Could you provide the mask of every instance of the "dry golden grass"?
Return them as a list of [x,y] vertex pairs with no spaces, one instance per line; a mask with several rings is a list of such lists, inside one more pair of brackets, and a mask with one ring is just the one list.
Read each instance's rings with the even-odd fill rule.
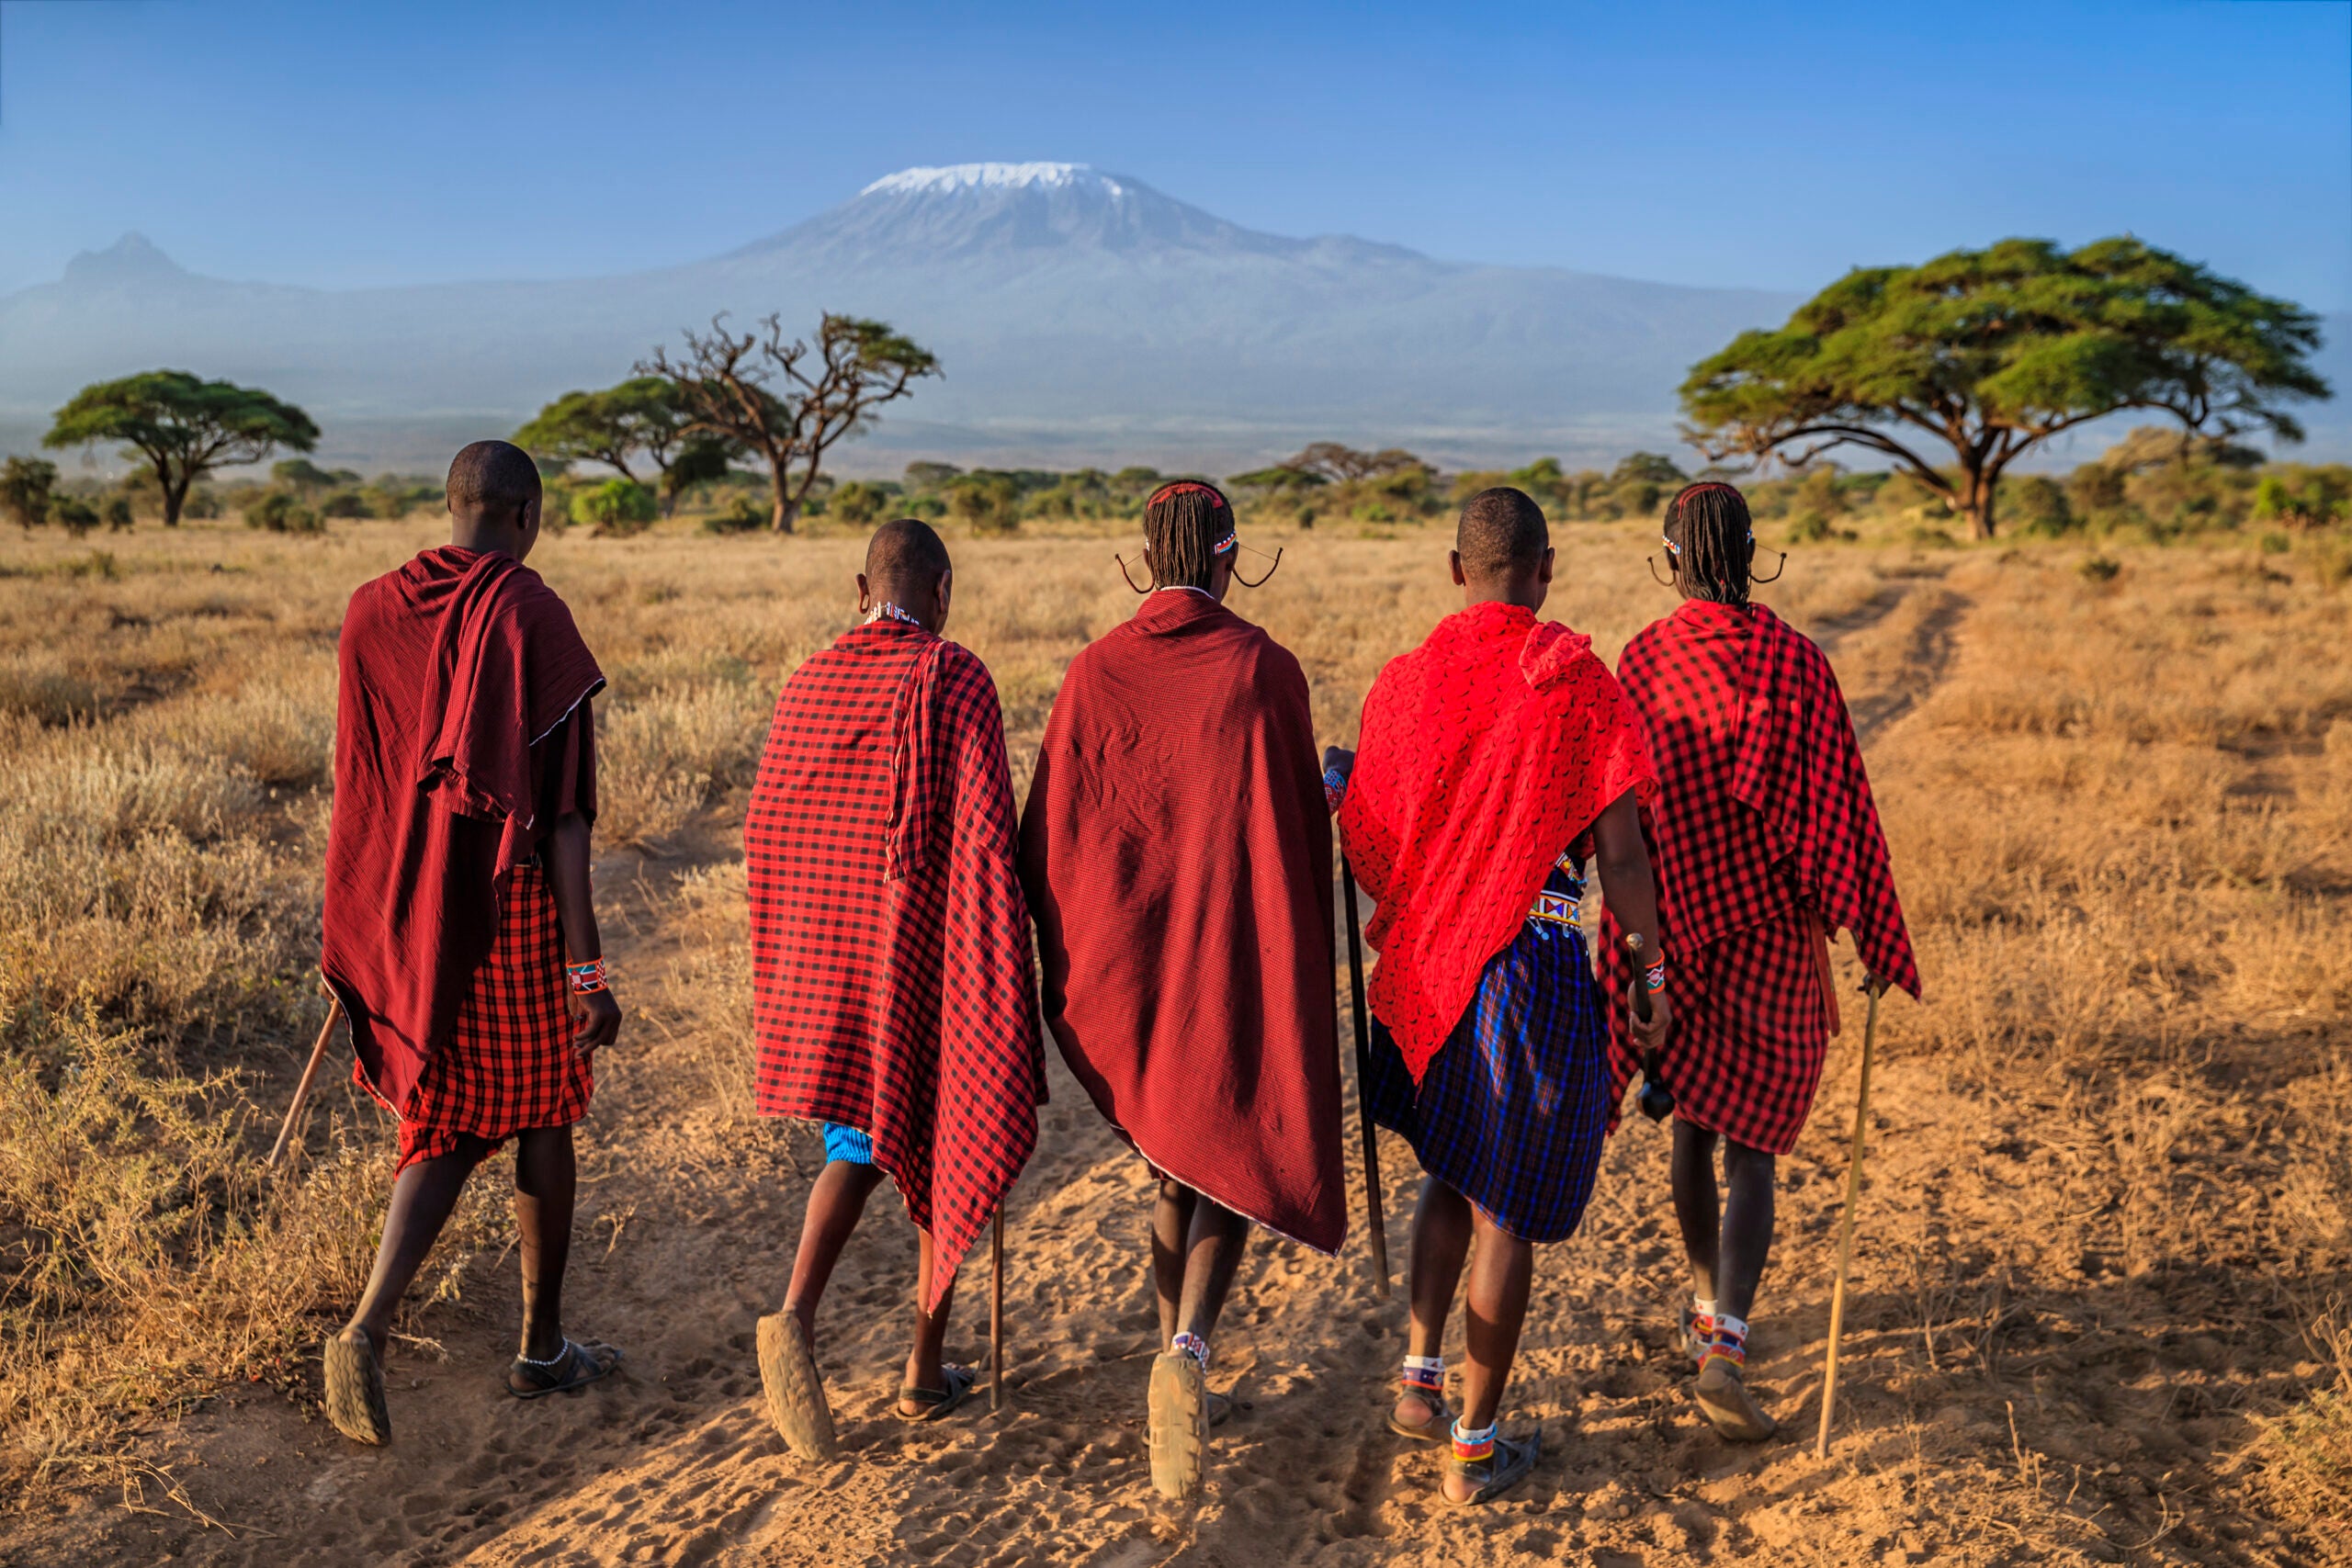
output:
[[[1914,1468],[1932,1479],[1951,1400],[2010,1405],[1999,1473],[1944,1508],[1962,1538],[2077,1544],[2139,1507],[2183,1551],[2229,1552],[2233,1509],[2306,1532],[2331,1516],[2352,1478],[2352,955],[2344,939],[2352,861],[2352,596],[2306,563],[2231,547],[2123,550],[2110,581],[2085,577],[2075,547],[1951,551],[1877,544],[1806,549],[1763,598],[1831,644],[1867,737],[1930,993],[1926,1007],[1891,1007],[1882,1036],[1894,1073],[1937,1087],[1947,1120],[1883,1134],[1917,1194],[1898,1194],[1864,1264],[1907,1283],[1863,1337],[1913,1409]],[[51,540],[6,541],[0,566],[0,1467],[23,1473],[121,1449],[126,1422],[221,1378],[292,1378],[290,1350],[344,1306],[363,1272],[389,1163],[381,1120],[347,1094],[330,1093],[298,1175],[272,1184],[255,1164],[319,1011],[311,992],[336,625],[349,588],[436,538],[424,520],[282,541],[209,526],[136,536],[103,557]],[[554,536],[533,561],[569,601],[612,681],[599,709],[605,881],[730,834],[782,676],[850,623],[857,539],[710,538],[663,530],[629,541]],[[1442,571],[1443,534],[1402,528],[1391,538],[1284,534],[1282,575],[1236,604],[1299,655],[1314,688],[1318,732],[1344,741],[1372,675],[1458,602]],[[1020,787],[1071,654],[1133,611],[1105,533],[959,542],[955,635],[995,671]],[[718,856],[631,907],[663,932],[666,969],[639,987],[647,1018],[689,1040],[714,1128],[745,1112],[748,1006],[739,865]],[[1670,604],[1641,565],[1652,531],[1633,524],[1568,529],[1552,612],[1591,634],[1605,657]],[[2178,1461],[2181,1494],[2090,1507],[2083,1478],[2108,1461],[2094,1426]],[[498,1231],[484,1198],[452,1258]],[[1849,1101],[1852,1060],[1842,1047],[1824,1104]]]

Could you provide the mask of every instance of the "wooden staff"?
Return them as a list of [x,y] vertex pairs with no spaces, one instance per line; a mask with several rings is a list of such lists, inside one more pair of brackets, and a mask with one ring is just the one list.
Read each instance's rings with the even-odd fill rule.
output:
[[296,1089],[275,1145],[266,1163],[271,1168],[277,1167],[288,1145],[297,1120],[304,1107],[328,1046],[334,1027],[343,1016],[339,998],[330,994],[330,1008]]
[[1380,1297],[1385,1301],[1391,1294],[1390,1274],[1385,1243],[1375,1126],[1370,1103],[1371,1048],[1355,881],[1347,857],[1342,853],[1340,864],[1351,975],[1362,1134],[1366,1189],[1367,1222]]
[[1823,1404],[1816,1447],[1816,1458],[1826,1458],[1833,1417],[1843,1312],[1853,1243],[1856,1210],[1861,1185],[1866,1141],[1868,1107],[1875,1023],[1885,982],[1873,976],[1867,978],[1864,987],[1868,1000],[1858,1100],[1829,1326]]
[[1003,1325],[1004,1241],[1003,1212],[1001,1203],[992,1221],[990,1333],[990,1367],[991,1371],[990,1408],[992,1414],[1001,1410],[1005,1356]]

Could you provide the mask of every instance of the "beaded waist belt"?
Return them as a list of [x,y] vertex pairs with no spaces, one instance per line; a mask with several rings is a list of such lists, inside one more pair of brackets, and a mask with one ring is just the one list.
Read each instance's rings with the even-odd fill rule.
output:
[[1544,891],[1538,893],[1533,906],[1529,912],[1529,918],[1571,926],[1580,926],[1580,900],[1577,897]]

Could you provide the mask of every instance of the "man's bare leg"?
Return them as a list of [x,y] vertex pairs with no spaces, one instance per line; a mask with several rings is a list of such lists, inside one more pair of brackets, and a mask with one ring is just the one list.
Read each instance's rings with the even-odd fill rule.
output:
[[1715,1166],[1718,1134],[1679,1119],[1673,1124],[1671,1182],[1674,1208],[1689,1262],[1693,1293],[1702,1301],[1716,1300],[1722,1220]]
[[481,1140],[462,1134],[450,1154],[416,1160],[399,1174],[387,1209],[378,1253],[360,1303],[337,1337],[352,1341],[364,1334],[379,1359],[388,1346],[390,1325],[403,1297],[455,1207],[468,1177],[492,1146]]
[[861,1217],[867,1200],[885,1178],[879,1167],[840,1160],[830,1160],[811,1188],[784,1310],[798,1319],[808,1344],[814,1347],[817,1307],[843,1249]]
[[[934,1266],[934,1252],[932,1233],[920,1230],[918,1279],[915,1295],[915,1336],[903,1372],[904,1382],[914,1388],[943,1391],[947,1387],[944,1367],[944,1344],[952,1305],[955,1284],[952,1279],[942,1294],[935,1312],[926,1312],[922,1304],[930,1292]],[[922,1415],[926,1402],[900,1399],[899,1410],[907,1416]]]
[[1775,1228],[1776,1156],[1726,1137],[1724,1162],[1728,1193],[1724,1203],[1717,1276],[1719,1310],[1729,1315],[1747,1320],[1768,1263]]
[[[1505,1233],[1473,1210],[1476,1250],[1471,1265],[1465,1325],[1466,1356],[1462,1427],[1473,1431],[1494,1427],[1523,1325],[1532,1283],[1533,1244]],[[1449,1498],[1467,1500],[1476,1490],[1478,1483],[1449,1466],[1443,1483]]]
[[1214,1332],[1246,1247],[1250,1222],[1203,1195],[1195,1194],[1186,1244],[1182,1290],[1177,1316],[1179,1332],[1189,1333],[1206,1342]]
[[[1444,1334],[1471,1243],[1475,1211],[1464,1196],[1434,1178],[1423,1179],[1414,1222],[1409,1268],[1410,1316],[1408,1356],[1433,1359],[1442,1357]],[[1408,1390],[1396,1399],[1395,1419],[1408,1427],[1423,1427],[1442,1415],[1442,1404],[1438,1399]]]
[[1151,1265],[1159,1321],[1159,1348],[1164,1350],[1177,1333],[1185,1281],[1186,1257],[1197,1194],[1172,1179],[1160,1180],[1152,1219]]
[[516,1141],[514,1208],[519,1234],[524,1314],[520,1356],[538,1362],[557,1356],[564,1341],[561,1325],[562,1290],[571,1238],[576,1194],[576,1166],[571,1125],[525,1131]]

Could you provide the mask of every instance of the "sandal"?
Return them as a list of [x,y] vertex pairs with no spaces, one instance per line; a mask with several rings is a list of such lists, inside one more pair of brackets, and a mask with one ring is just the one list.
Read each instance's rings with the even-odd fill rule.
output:
[[[582,1388],[607,1376],[619,1367],[623,1356],[616,1348],[594,1342],[584,1345],[566,1338],[559,1356],[540,1363],[517,1355],[511,1366],[506,1382],[507,1393],[519,1399],[534,1399]],[[532,1381],[532,1386],[519,1388],[514,1381],[518,1375]]]
[[[912,1383],[901,1383],[899,1392],[899,1403],[892,1408],[899,1420],[910,1423],[927,1423],[942,1419],[959,1406],[976,1386],[977,1375],[972,1369],[950,1364],[943,1366],[944,1389],[922,1388]],[[919,1413],[910,1413],[904,1406],[910,1401],[922,1404],[923,1407]]]
[[1541,1454],[1540,1427],[1524,1440],[1497,1438],[1491,1456],[1476,1461],[1462,1461],[1447,1457],[1446,1474],[1459,1475],[1471,1482],[1474,1489],[1468,1496],[1456,1498],[1441,1486],[1440,1496],[1451,1506],[1469,1506],[1487,1503],[1517,1484],[1532,1472]]
[[1205,1424],[1212,1428],[1225,1425],[1235,1414],[1236,1406],[1234,1399],[1229,1394],[1209,1392],[1204,1394]]
[[355,1341],[339,1336],[323,1342],[324,1409],[334,1427],[352,1440],[373,1446],[388,1445],[391,1435],[382,1369],[372,1341],[364,1333]]
[[1413,1441],[1434,1443],[1449,1443],[1453,1416],[1440,1402],[1435,1404],[1435,1414],[1427,1423],[1417,1426],[1405,1422],[1396,1415],[1393,1405],[1386,1418],[1388,1428],[1394,1433]]
[[1148,1386],[1148,1447],[1153,1486],[1161,1496],[1180,1501],[1197,1496],[1204,1483],[1207,1425],[1204,1370],[1193,1355],[1179,1350],[1156,1357]]
[[838,1440],[828,1401],[800,1321],[788,1312],[762,1316],[757,1323],[757,1359],[771,1420],[793,1453],[803,1460],[823,1461],[838,1458]]

